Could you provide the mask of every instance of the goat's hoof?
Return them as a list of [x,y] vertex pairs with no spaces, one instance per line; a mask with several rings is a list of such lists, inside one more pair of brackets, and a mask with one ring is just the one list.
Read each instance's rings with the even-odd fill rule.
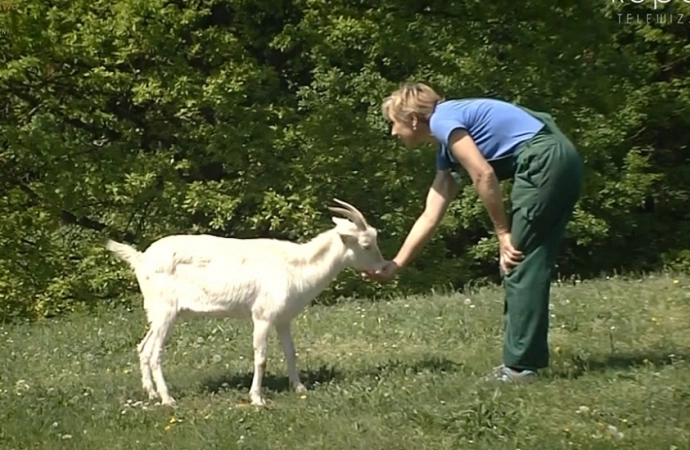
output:
[[254,406],[266,406],[266,403],[264,399],[260,396],[252,396],[251,399],[251,404]]
[[173,406],[177,403],[176,402],[173,397],[167,397],[161,401],[161,405],[164,406]]
[[301,383],[295,385],[295,392],[299,394],[306,394],[308,391],[306,387]]
[[158,394],[154,391],[149,391],[147,392],[149,400],[154,400],[158,399]]

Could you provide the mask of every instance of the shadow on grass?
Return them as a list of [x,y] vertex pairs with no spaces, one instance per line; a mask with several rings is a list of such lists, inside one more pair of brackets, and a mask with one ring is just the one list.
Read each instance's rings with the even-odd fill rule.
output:
[[377,377],[386,376],[393,374],[414,374],[422,372],[442,373],[449,372],[457,372],[463,365],[442,357],[426,357],[421,359],[410,361],[405,361],[398,359],[393,359],[379,364],[372,369],[367,371],[364,375]]
[[[253,377],[253,371],[248,372],[229,374],[218,377],[209,378],[201,382],[201,391],[205,393],[218,393],[228,389],[249,390],[251,386]],[[319,367],[305,371],[300,371],[300,377],[302,382],[308,389],[315,384],[323,384],[343,378],[342,373],[332,366],[323,365]],[[281,392],[285,392],[291,389],[287,375],[276,375],[268,372],[263,376],[262,388],[268,391]]]
[[[393,359],[386,361],[358,373],[351,373],[349,377],[356,378],[373,377],[377,378],[386,377],[396,374],[414,374],[422,372],[444,373],[457,371],[462,365],[445,358],[433,357],[426,357],[416,360],[408,361]],[[218,377],[207,378],[200,383],[200,391],[204,393],[219,393],[225,390],[249,390],[253,379],[253,370],[243,373],[232,373]],[[300,379],[309,390],[317,384],[326,384],[346,378],[341,370],[329,365],[322,365],[319,367],[300,372]],[[272,391],[277,393],[290,391],[291,387],[287,375],[278,375],[266,372],[261,386],[268,391]]]
[[587,373],[595,372],[618,371],[653,366],[660,367],[669,366],[684,361],[690,361],[690,350],[668,351],[663,351],[658,351],[615,353],[602,356],[596,356],[585,358],[579,355],[573,355],[568,363],[560,363],[551,369],[551,376],[555,378],[578,378]]

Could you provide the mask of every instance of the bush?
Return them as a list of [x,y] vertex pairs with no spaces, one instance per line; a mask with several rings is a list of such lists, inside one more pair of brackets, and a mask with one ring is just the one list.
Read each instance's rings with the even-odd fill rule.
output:
[[[409,152],[393,142],[380,115],[380,100],[401,81],[411,78],[427,81],[448,96],[494,96],[552,113],[582,151],[587,163],[586,188],[570,227],[559,267],[562,276],[687,263],[690,242],[686,234],[689,173],[687,158],[690,93],[688,28],[678,24],[620,24],[617,13],[644,14],[643,5],[581,3],[546,10],[540,2],[429,3],[380,1],[368,8],[345,1],[259,1],[207,0],[191,2],[152,0],[76,1],[54,5],[36,0],[21,0],[0,17],[0,47],[7,63],[0,71],[0,88],[6,101],[0,122],[4,133],[0,142],[1,198],[4,214],[0,219],[0,302],[4,316],[49,316],[137,289],[131,271],[105,254],[101,244],[106,235],[144,246],[165,234],[191,232],[243,237],[258,236],[304,240],[331,225],[325,205],[334,196],[356,204],[379,230],[384,254],[392,257],[421,209],[434,169],[433,147]],[[437,234],[409,273],[389,285],[366,284],[353,272],[339,279],[319,300],[328,303],[344,297],[421,293],[438,286],[454,286],[496,276],[496,246],[484,208],[471,187],[467,185]],[[668,13],[688,11],[688,4],[664,4]]]

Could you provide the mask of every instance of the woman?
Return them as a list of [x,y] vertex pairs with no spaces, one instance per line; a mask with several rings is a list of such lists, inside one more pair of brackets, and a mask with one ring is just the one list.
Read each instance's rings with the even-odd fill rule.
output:
[[[402,269],[409,265],[433,233],[458,191],[458,182],[462,173],[469,176],[493,223],[500,249],[499,264],[505,290],[503,364],[496,369],[493,375],[499,381],[510,382],[532,380],[549,362],[548,339],[550,285],[559,245],[582,189],[583,177],[583,162],[574,145],[558,128],[548,114],[537,113],[516,105],[493,99],[478,98],[457,100],[445,100],[429,86],[421,83],[407,82],[383,101],[383,114],[392,124],[392,135],[398,137],[408,148],[429,142],[439,144],[436,160],[436,175],[427,196],[425,209],[415,223],[396,256],[377,272],[363,275],[381,281],[390,280]],[[499,181],[513,178],[510,223],[505,215]]]

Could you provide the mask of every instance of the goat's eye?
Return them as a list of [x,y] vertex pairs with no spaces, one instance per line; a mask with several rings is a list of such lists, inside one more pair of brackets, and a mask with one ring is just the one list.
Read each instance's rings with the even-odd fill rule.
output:
[[369,250],[371,247],[371,245],[369,244],[364,244],[360,247],[365,250]]

